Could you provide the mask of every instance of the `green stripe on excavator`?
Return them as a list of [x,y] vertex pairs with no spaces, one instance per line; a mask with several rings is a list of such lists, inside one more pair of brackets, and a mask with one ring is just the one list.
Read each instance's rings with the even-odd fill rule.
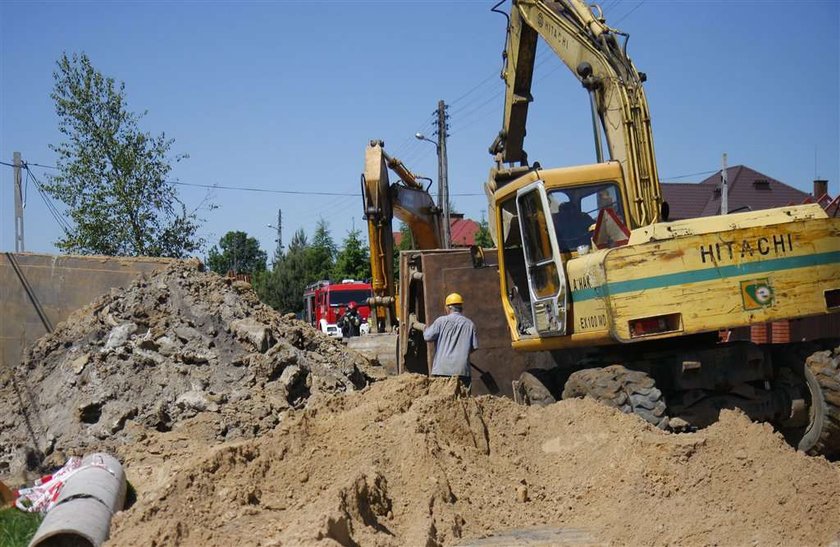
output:
[[[612,296],[622,293],[653,289],[747,275],[752,275],[771,272],[840,263],[840,251],[830,252],[810,255],[779,258],[756,262],[750,262],[743,264],[709,268],[624,281],[613,282],[606,285],[607,293]],[[572,291],[572,302],[579,302],[604,296],[603,286],[598,287]]]

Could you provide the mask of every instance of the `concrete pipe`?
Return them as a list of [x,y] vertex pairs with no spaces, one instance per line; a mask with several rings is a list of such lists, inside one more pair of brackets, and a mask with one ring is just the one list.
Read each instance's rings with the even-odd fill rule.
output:
[[112,515],[123,507],[127,486],[124,472],[118,460],[112,456],[102,453],[96,453],[84,457],[80,468],[67,478],[55,505],[46,515],[31,542],[29,547],[49,547],[61,545],[86,546],[97,547],[103,544],[108,537]]

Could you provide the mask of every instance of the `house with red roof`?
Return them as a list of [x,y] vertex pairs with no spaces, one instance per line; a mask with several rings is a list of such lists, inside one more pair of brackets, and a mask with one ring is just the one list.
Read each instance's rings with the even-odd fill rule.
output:
[[480,228],[479,223],[473,220],[465,218],[463,213],[450,213],[450,239],[452,247],[468,247],[475,244],[476,236]]
[[[468,247],[475,244],[476,235],[480,229],[480,224],[474,220],[466,218],[463,213],[450,213],[450,239],[452,247]],[[395,246],[399,246],[402,239],[402,232],[393,232]]]
[[[814,181],[815,194],[809,194],[743,165],[738,165],[727,168],[728,206],[728,213],[765,209],[814,201],[821,198],[830,200],[827,195],[827,181]],[[720,214],[722,198],[721,175],[719,172],[698,183],[661,183],[663,198],[669,205],[669,220],[677,220],[716,215]]]

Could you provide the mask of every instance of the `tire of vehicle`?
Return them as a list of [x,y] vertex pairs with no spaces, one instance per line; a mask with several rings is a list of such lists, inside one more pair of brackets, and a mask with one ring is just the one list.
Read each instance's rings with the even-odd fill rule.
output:
[[524,396],[525,403],[529,405],[540,406],[544,406],[557,402],[556,398],[552,393],[548,386],[550,378],[547,372],[537,369],[522,372],[519,378],[519,388]]
[[606,367],[581,370],[572,374],[567,381],[562,395],[563,399],[589,397],[627,413],[634,413],[649,423],[661,429],[667,429],[669,421],[666,411],[666,403],[660,390],[656,388],[653,378],[641,371],[629,370],[619,364]]
[[840,348],[833,351],[818,351],[809,356],[805,361],[804,374],[811,399],[810,422],[798,444],[798,448],[810,455],[821,455],[828,457],[840,455]]

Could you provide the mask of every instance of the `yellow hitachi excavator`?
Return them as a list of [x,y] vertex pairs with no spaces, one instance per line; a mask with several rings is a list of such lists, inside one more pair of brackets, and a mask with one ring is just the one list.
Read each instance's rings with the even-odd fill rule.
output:
[[[438,253],[402,254],[401,298],[420,311],[404,318],[405,338],[416,340],[425,316],[434,315],[445,293],[481,286],[467,302],[465,313],[486,322],[493,314],[481,298],[493,296],[486,283],[492,279],[501,302],[502,325],[517,359],[500,349],[481,364],[502,383],[511,379],[513,396],[533,404],[586,395],[637,415],[659,427],[685,430],[712,424],[722,408],[738,407],[754,419],[773,423],[793,445],[811,454],[840,455],[840,352],[840,337],[793,344],[758,345],[747,341],[720,343],[719,330],[840,312],[840,219],[831,218],[816,204],[669,222],[656,168],[650,117],[643,85],[647,77],[636,69],[626,52],[627,35],[609,26],[598,8],[594,11],[580,0],[511,0],[502,75],[506,88],[503,127],[489,150],[496,160],[486,185],[497,256],[475,262],[486,267],[469,276],[464,270],[466,261]],[[523,147],[537,42],[540,37],[578,78],[588,95],[592,113],[597,163],[550,169],[529,163]],[[401,331],[401,370],[423,371],[423,354],[413,365]],[[479,341],[502,339],[488,326],[478,325]]]
[[[486,186],[494,216],[503,310],[515,350],[552,352],[558,368],[524,373],[517,388],[524,398],[536,401],[588,395],[638,415],[659,427],[698,428],[716,420],[720,408],[738,407],[755,419],[773,422],[792,443],[808,453],[840,454],[840,355],[831,353],[839,339],[763,347],[749,342],[718,343],[718,330],[840,312],[840,219],[831,218],[816,204],[669,222],[667,204],[662,201],[653,145],[650,116],[642,84],[646,79],[626,54],[626,34],[610,27],[602,15],[579,0],[513,0],[508,24],[503,77],[506,87],[503,127],[490,149],[496,160]],[[529,164],[523,147],[537,39],[542,38],[579,80],[591,100],[597,164],[552,169]]]

